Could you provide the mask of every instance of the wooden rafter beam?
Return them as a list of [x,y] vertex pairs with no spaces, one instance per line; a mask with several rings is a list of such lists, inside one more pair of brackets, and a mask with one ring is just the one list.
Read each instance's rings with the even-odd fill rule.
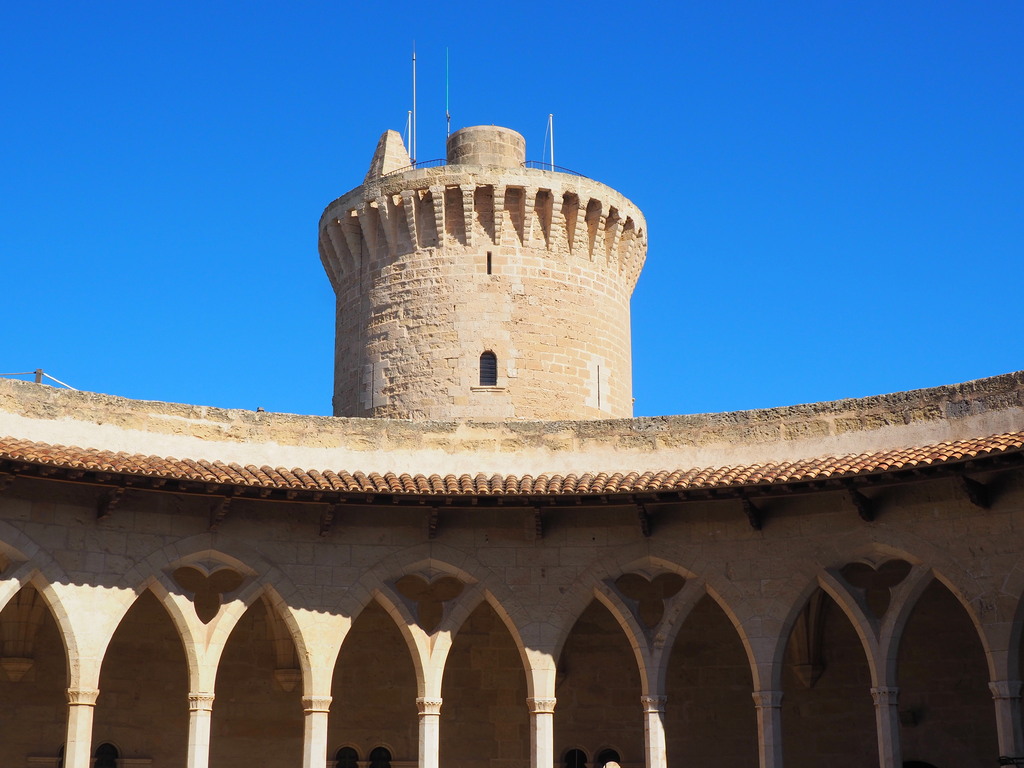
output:
[[646,504],[638,501],[636,504],[637,513],[641,532],[645,538],[651,536],[651,514]]
[[119,506],[125,491],[125,487],[115,487],[109,491],[101,494],[97,502],[96,520],[101,521],[107,519],[112,515],[115,509]]
[[427,538],[432,540],[432,539],[436,538],[439,524],[439,509],[436,505],[430,507],[427,515],[426,528]]
[[965,475],[960,475],[959,479],[962,490],[970,502],[977,507],[984,509],[990,508],[991,504],[991,499],[988,486]]
[[544,536],[544,530],[543,509],[538,505],[532,508],[533,534],[533,539],[536,541],[540,541]]
[[224,496],[216,503],[211,511],[209,528],[210,532],[215,532],[219,529],[220,525],[229,513],[233,498],[232,496]]
[[848,495],[852,504],[857,511],[859,516],[863,521],[868,522],[874,521],[876,514],[876,503],[856,488],[852,487],[848,489]]
[[741,500],[743,510],[752,529],[759,531],[763,529],[763,513],[748,497],[742,497]]
[[319,537],[327,537],[331,531],[333,525],[336,518],[337,511],[340,504],[334,503],[330,503],[325,505],[320,517],[319,530]]

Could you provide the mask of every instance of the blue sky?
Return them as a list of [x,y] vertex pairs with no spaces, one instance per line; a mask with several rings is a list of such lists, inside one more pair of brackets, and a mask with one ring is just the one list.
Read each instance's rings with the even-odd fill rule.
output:
[[415,39],[419,63],[419,160],[444,156],[444,50],[449,49],[452,129],[486,122],[509,126],[527,136],[529,158],[541,158],[547,113],[555,114],[556,163],[610,184],[638,204],[648,219],[650,252],[633,299],[634,389],[637,416],[733,410],[860,396],[963,381],[1024,368],[1024,3],[1020,2],[717,2],[677,4],[427,3],[6,3],[0,13],[0,235],[5,331],[0,338],[0,373],[41,368],[78,388],[137,398],[303,413],[330,413],[334,299],[316,251],[316,221],[327,203],[361,182],[380,132],[404,128],[410,97],[410,51]]

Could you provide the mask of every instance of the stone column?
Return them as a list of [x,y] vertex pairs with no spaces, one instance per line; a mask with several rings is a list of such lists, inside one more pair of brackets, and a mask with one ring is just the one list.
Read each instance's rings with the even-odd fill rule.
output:
[[643,708],[645,720],[645,734],[646,768],[667,768],[666,735],[664,725],[664,713],[667,696],[642,696],[641,701]]
[[419,768],[439,768],[439,718],[442,698],[417,697],[416,701],[419,715],[419,755],[418,762]]
[[319,697],[303,697],[302,702],[304,714],[304,727],[303,768],[323,768],[327,761],[328,739],[328,714],[333,697],[327,696]]
[[189,730],[187,752],[187,768],[208,768],[212,709],[215,694],[208,692],[190,692],[188,697],[189,703]]
[[758,736],[759,768],[782,768],[781,707],[783,692],[776,690],[756,691],[752,693],[756,709]]
[[900,733],[900,726],[898,706],[898,688],[889,686],[871,687],[871,694],[873,699],[875,710],[879,760],[879,768],[902,768]]
[[554,747],[553,716],[556,703],[556,698],[528,698],[527,703],[531,717],[531,768],[553,768],[555,762],[554,755]]
[[1021,724],[1021,700],[1022,682],[1018,680],[1002,680],[990,682],[989,687],[993,697],[995,706],[998,740],[1000,755],[1010,757],[1024,757],[1024,736]]
[[63,765],[67,768],[88,768],[92,765],[91,750],[91,742],[94,710],[99,691],[95,689],[68,688],[66,692],[68,704],[67,732]]

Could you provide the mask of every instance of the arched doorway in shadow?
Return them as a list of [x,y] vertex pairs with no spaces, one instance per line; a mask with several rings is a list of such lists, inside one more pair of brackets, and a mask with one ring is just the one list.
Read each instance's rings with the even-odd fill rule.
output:
[[118,625],[104,655],[99,682],[100,693],[94,713],[93,744],[95,749],[107,745],[107,749],[96,758],[109,762],[118,758],[110,756],[115,748],[120,758],[149,758],[156,764],[185,764],[188,739],[188,666],[182,642],[170,615],[148,589],[139,596]]
[[998,763],[998,746],[992,697],[988,685],[988,671],[983,648],[974,626],[963,607],[944,585],[936,580],[929,585],[919,598],[904,629],[899,648],[897,675],[899,690],[899,709],[902,752],[906,761],[962,768],[988,768]]
[[43,598],[33,586],[27,585],[16,594],[0,613],[0,722],[3,726],[0,741],[0,766],[27,766],[29,757],[56,756],[63,745],[66,734],[67,711],[66,690],[68,685],[66,655],[59,628]]
[[511,764],[529,765],[530,755],[530,722],[526,704],[527,692],[526,676],[520,654],[509,631],[491,605],[485,602],[475,609],[459,629],[448,656],[444,671],[440,725],[440,761],[451,768],[496,768]]
[[640,676],[635,656],[623,629],[606,607],[594,599],[578,619],[567,637],[558,662],[554,727],[555,754],[565,756],[573,749],[589,755],[595,755],[606,749],[613,749],[620,754],[624,764],[644,763],[644,734]]
[[352,625],[341,648],[332,683],[332,702],[329,719],[328,745],[330,754],[342,746],[353,746],[359,753],[372,760],[370,753],[381,745],[388,745],[390,758],[398,763],[416,762],[418,753],[418,729],[416,673],[409,648],[393,619],[376,601],[372,601],[360,613]]
[[782,727],[785,764],[791,768],[815,768],[826,764],[832,768],[859,768],[877,763],[878,748],[870,672],[862,643],[847,616],[829,595],[819,589],[811,596],[795,622],[787,644],[782,673]]
[[667,671],[665,720],[667,753],[670,765],[756,765],[758,759],[756,718],[751,694],[753,689],[750,667],[745,650],[735,628],[719,605],[706,594],[692,610],[677,634],[670,656]]
[[289,765],[302,764],[304,726],[301,699],[302,688],[294,652],[294,645],[276,608],[264,597],[251,605],[231,632],[223,652],[218,669],[211,727],[210,765],[220,768],[248,768],[253,765]]

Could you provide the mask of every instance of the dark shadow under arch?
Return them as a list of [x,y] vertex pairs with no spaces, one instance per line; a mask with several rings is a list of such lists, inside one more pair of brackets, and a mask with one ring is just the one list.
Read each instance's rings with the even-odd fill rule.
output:
[[852,623],[832,597],[820,589],[812,594],[794,623],[783,659],[782,686],[784,692],[782,708],[783,747],[785,764],[792,768],[813,768],[825,764],[835,768],[858,768],[876,763],[878,752],[874,708],[870,692],[871,676],[863,645]]
[[614,616],[602,603],[595,599],[581,614],[568,634],[559,657],[556,684],[556,704],[554,718],[555,751],[562,754],[580,744],[592,753],[600,746],[611,743],[621,748],[624,763],[644,763],[644,730],[640,704],[641,682],[635,654],[622,628]]
[[415,669],[407,643],[391,615],[374,599],[356,617],[341,647],[332,682],[332,702],[329,723],[329,739],[331,743],[352,743],[364,746],[388,744],[396,761],[415,761],[418,749],[418,718],[416,706],[417,689]]
[[182,641],[169,614],[150,590],[141,593],[122,618],[109,643],[101,667],[99,683],[100,692],[94,712],[93,744],[117,743],[127,756],[145,756],[175,764],[185,764],[188,735],[188,714],[186,705],[188,692],[188,666]]
[[937,579],[924,590],[911,611],[900,642],[897,669],[903,754],[908,763],[919,762],[955,766],[959,768],[987,768],[997,763],[998,746],[992,700],[988,685],[988,669],[982,645],[974,624],[956,597]]
[[446,662],[441,693],[443,701],[440,726],[440,758],[443,765],[453,768],[484,768],[506,760],[528,765],[530,757],[530,723],[526,706],[527,680],[519,650],[502,619],[488,602],[484,601],[475,608],[456,634]]
[[253,601],[228,637],[218,668],[211,727],[210,764],[223,768],[250,768],[256,754],[264,765],[285,765],[301,763],[303,748],[303,717],[301,703],[301,685],[296,684],[291,668],[283,675],[278,673],[279,652],[275,645],[278,635],[274,625],[277,620],[268,609],[264,598]]
[[669,657],[666,679],[667,699],[665,717],[668,760],[671,765],[757,765],[757,731],[752,697],[753,683],[747,654],[733,624],[718,603],[708,594],[697,602],[679,629]]
[[[0,673],[0,719],[3,735],[0,739],[0,766],[24,765],[26,755],[54,754],[55,745],[64,744],[67,706],[65,693],[68,683],[66,653],[60,630],[49,606],[39,591],[27,583],[8,603],[0,613],[0,634],[5,667]],[[25,626],[25,620],[33,622],[33,626]]]

